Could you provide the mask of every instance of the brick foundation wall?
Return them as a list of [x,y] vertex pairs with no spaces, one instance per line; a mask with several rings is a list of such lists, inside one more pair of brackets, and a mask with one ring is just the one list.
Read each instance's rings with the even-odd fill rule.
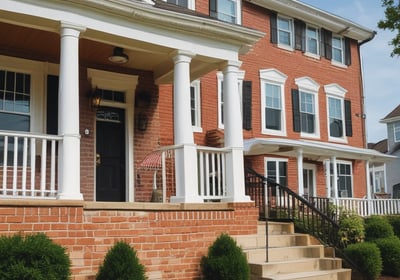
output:
[[72,264],[73,280],[93,279],[109,248],[117,241],[123,240],[129,243],[137,252],[141,263],[145,266],[148,279],[170,279],[179,280],[200,279],[200,258],[207,253],[208,248],[221,233],[236,235],[255,234],[257,229],[258,210],[253,203],[180,204],[134,203],[91,203],[67,201],[33,201],[11,200],[9,201],[0,201],[0,235],[9,235],[19,232],[26,233],[44,232],[57,243],[67,248]]

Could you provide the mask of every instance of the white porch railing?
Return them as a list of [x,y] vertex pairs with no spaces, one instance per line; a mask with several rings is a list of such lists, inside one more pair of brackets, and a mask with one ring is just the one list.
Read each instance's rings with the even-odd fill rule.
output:
[[[226,155],[230,150],[222,148],[216,148],[200,146],[197,146],[198,182],[198,194],[203,201],[218,201],[227,196],[226,183]],[[139,169],[147,169],[154,172],[153,184],[153,191],[157,190],[162,192],[162,197],[159,201],[165,202],[169,201],[169,195],[173,195],[174,191],[170,189],[175,187],[175,185],[171,186],[170,184],[175,184],[175,162],[173,159],[175,151],[184,148],[180,145],[178,146],[169,146],[163,147],[158,150],[153,152],[146,156],[144,160],[139,165]],[[160,181],[162,190],[157,187],[157,186]],[[161,170],[161,174],[157,176],[157,170]],[[159,176],[159,180],[155,179]]]
[[56,176],[57,156],[57,150],[58,144],[63,138],[59,136],[42,135],[36,134],[5,131],[0,131],[0,198],[28,198],[55,199],[57,194]]
[[374,215],[385,215],[400,214],[400,199],[372,199],[350,198],[330,198],[331,202],[335,205],[339,207],[355,213],[359,215],[364,217]]

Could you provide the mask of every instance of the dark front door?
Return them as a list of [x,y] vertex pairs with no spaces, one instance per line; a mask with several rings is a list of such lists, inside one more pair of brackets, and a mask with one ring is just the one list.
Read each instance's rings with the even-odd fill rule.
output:
[[125,148],[125,124],[124,119],[125,111],[121,109],[105,107],[100,107],[96,113],[96,201],[125,201]]

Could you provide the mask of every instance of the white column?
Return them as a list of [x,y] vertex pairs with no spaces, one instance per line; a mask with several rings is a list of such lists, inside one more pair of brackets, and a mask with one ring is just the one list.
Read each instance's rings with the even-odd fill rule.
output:
[[61,23],[61,38],[60,61],[59,88],[59,97],[58,106],[59,110],[58,117],[58,132],[63,138],[59,148],[59,188],[58,199],[69,199],[82,200],[83,197],[80,191],[80,145],[79,120],[79,34],[86,29],[84,28],[67,23]]
[[181,51],[176,51],[173,58],[174,64],[174,139],[175,145],[182,145],[182,147],[177,149],[175,153],[176,196],[171,198],[171,202],[182,202],[186,203],[195,202],[203,202],[198,194],[197,165],[197,152],[194,140],[191,121],[190,100],[190,63],[194,54],[189,52]]
[[334,155],[331,159],[331,163],[333,168],[332,167],[333,171],[332,182],[333,183],[331,187],[333,188],[333,196],[334,198],[338,198],[338,186],[337,182],[338,178],[337,173],[337,165],[336,158]]
[[331,181],[330,166],[330,162],[329,160],[325,160],[324,163],[325,176],[326,190],[326,196],[327,198],[331,198]]
[[249,197],[245,195],[244,176],[243,138],[241,108],[240,103],[241,99],[239,95],[237,73],[241,63],[238,61],[228,61],[223,72],[224,76],[223,85],[224,109],[224,135],[225,147],[230,148],[231,152],[226,155],[226,174],[227,196],[223,201],[238,202],[246,202],[251,201]]
[[[366,163],[365,167],[366,173],[367,195],[367,199],[371,199],[371,195],[373,186],[371,185],[370,174],[370,166],[369,159]],[[372,168],[372,173],[374,176],[374,165]]]
[[304,188],[303,169],[303,151],[302,149],[298,149],[297,152],[297,163],[298,181],[298,194],[301,196],[305,195],[304,194]]

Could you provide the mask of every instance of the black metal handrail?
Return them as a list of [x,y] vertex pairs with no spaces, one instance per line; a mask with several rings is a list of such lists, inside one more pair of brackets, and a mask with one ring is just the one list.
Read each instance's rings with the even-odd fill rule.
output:
[[[357,265],[343,253],[339,232],[340,227],[337,221],[337,213],[330,207],[328,199],[322,198],[310,197],[309,200],[299,195],[287,187],[279,184],[274,181],[259,174],[250,168],[246,168],[245,173],[245,189],[246,195],[249,195],[259,209],[259,219],[267,221],[289,221],[293,222],[297,231],[309,234],[318,239],[323,245],[333,247],[338,256],[343,259],[348,266],[354,270],[361,271]],[[266,224],[266,260],[268,263],[268,222]]]

